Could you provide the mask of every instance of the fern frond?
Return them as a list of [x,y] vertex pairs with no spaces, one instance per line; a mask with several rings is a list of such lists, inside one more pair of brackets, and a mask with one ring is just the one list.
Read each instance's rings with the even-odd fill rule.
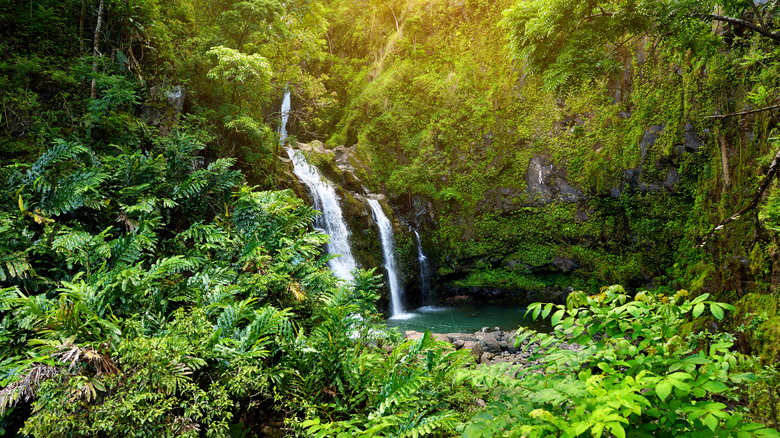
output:
[[429,435],[436,429],[441,428],[452,429],[458,421],[457,416],[452,412],[438,413],[440,414],[422,413],[416,415],[410,414],[406,422],[402,423],[399,427],[396,436],[400,438],[410,437],[419,437]]
[[429,380],[421,370],[416,372],[408,374],[404,373],[394,373],[386,383],[379,395],[380,399],[375,415],[381,416],[394,405],[397,406],[414,398],[414,394],[420,391],[423,386]]
[[16,251],[3,254],[0,254],[0,281],[5,282],[9,277],[21,279],[26,278],[30,274],[34,274],[34,271],[29,261],[28,261],[26,252],[20,251]]
[[247,299],[235,302],[222,306],[224,309],[222,314],[218,317],[215,329],[222,331],[221,332],[220,338],[225,338],[232,337],[237,326],[241,320],[249,318],[253,313],[250,305],[256,300],[253,298],[247,298]]
[[71,174],[64,179],[60,181],[50,194],[46,194],[42,200],[42,207],[46,213],[52,214],[56,216],[70,212],[77,209],[83,205],[87,199],[87,194],[90,192],[99,197],[99,187],[109,176],[100,169],[94,168],[89,168],[77,171]]
[[79,154],[85,153],[89,153],[89,149],[77,142],[69,142],[63,139],[54,139],[54,145],[45,151],[31,167],[30,172],[36,176],[40,175],[43,171],[57,163],[62,162],[75,157]]
[[15,406],[21,401],[28,402],[36,396],[38,388],[46,381],[51,379],[63,372],[60,368],[41,363],[35,363],[21,378],[3,388],[0,392],[0,415],[4,414],[7,408]]

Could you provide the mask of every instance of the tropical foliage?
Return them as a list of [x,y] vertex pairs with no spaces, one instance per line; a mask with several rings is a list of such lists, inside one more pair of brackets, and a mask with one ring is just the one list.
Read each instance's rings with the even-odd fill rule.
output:
[[740,388],[747,382],[756,382],[755,367],[750,358],[731,351],[735,341],[731,335],[708,329],[686,336],[681,334],[681,324],[689,315],[697,319],[708,310],[718,322],[724,318],[724,310],[733,310],[733,306],[707,300],[707,293],[690,300],[687,291],[682,290],[671,296],[640,291],[632,300],[621,286],[611,286],[592,297],[578,291],[570,295],[565,306],[538,303],[528,308],[534,318],[551,316],[554,331],[549,335],[527,331],[517,338],[517,343],[527,342],[535,348],[536,366],[493,366],[490,370],[462,371],[459,378],[492,389],[494,401],[485,411],[476,415],[464,429],[465,437],[496,436],[544,437],[609,436],[621,437],[634,436],[677,437],[681,436],[772,437],[780,435],[778,431],[750,421],[748,411],[730,408],[744,396]]
[[[674,0],[567,1],[313,0],[38,0],[0,3],[0,259],[0,435],[41,437],[132,436],[238,437],[271,434],[326,436],[778,436],[761,424],[777,423],[778,258],[780,207],[772,173],[758,181],[777,150],[778,61],[777,2]],[[521,330],[517,345],[535,353],[528,364],[473,368],[473,357],[428,334],[412,341],[385,327],[376,308],[382,281],[373,269],[355,271],[353,283],[339,282],[328,269],[324,235],[311,226],[318,213],[283,186],[289,170],[280,158],[277,103],[287,90],[293,95],[292,130],[301,139],[323,137],[329,146],[354,145],[373,170],[365,183],[393,194],[400,205],[428,206],[423,220],[439,262],[439,280],[458,286],[551,291],[573,286],[591,291],[570,293],[567,305],[533,304],[532,315],[552,320],[551,335]],[[721,219],[750,206],[730,234],[719,235]],[[659,289],[629,297],[613,280],[634,287],[651,283]],[[543,189],[554,179],[559,191],[548,199]],[[664,295],[684,284],[692,291]]]

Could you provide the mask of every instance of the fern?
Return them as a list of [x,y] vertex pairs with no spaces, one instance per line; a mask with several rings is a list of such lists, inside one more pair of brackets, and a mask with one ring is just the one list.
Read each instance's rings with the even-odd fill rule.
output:
[[420,391],[427,382],[428,378],[420,371],[412,373],[400,372],[395,372],[389,379],[382,389],[379,396],[380,397],[378,406],[374,415],[378,416],[382,416],[391,408],[416,399],[414,394]]
[[415,438],[428,435],[434,432],[434,430],[439,428],[452,429],[459,420],[453,411],[446,412],[435,414],[424,412],[417,415],[411,414],[405,422],[398,426],[398,432],[393,435],[399,438],[411,437]]
[[30,274],[34,274],[32,267],[27,258],[27,254],[23,250],[10,253],[0,254],[0,281],[4,282],[10,278],[14,278],[21,279],[25,278]]
[[112,241],[111,250],[111,258],[114,266],[129,266],[139,261],[144,257],[143,248],[140,242],[135,235],[131,234],[119,238]]
[[77,142],[71,142],[61,139],[55,139],[54,144],[42,154],[30,168],[29,175],[36,177],[42,174],[43,171],[50,168],[56,164],[74,158],[79,154],[91,152],[85,146]]
[[59,182],[57,186],[47,191],[42,198],[42,205],[45,212],[52,214],[56,216],[73,211],[83,206],[87,200],[87,193],[99,194],[98,188],[100,184],[108,178],[108,175],[99,169],[91,168],[77,171]]

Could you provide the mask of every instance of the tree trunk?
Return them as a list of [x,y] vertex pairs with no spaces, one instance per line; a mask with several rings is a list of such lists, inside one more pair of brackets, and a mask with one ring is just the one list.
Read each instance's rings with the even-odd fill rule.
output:
[[91,84],[90,96],[92,99],[96,98],[97,88],[96,77],[98,64],[98,60],[100,55],[99,48],[99,43],[104,7],[104,0],[100,0],[99,4],[97,21],[94,35],[93,50],[93,65],[92,69],[93,77]]
[[728,157],[728,153],[724,136],[720,136],[719,141],[722,159],[722,165],[724,185],[727,187],[730,185],[730,179],[729,166],[730,166]]
[[83,55],[85,51],[84,41],[83,37],[84,29],[84,24],[86,12],[86,0],[82,0],[81,14],[79,20],[79,36],[80,54]]

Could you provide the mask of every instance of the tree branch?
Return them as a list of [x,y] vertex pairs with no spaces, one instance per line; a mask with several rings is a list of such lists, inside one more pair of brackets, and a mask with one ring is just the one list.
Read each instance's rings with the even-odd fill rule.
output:
[[99,41],[102,23],[104,7],[104,0],[100,0],[99,5],[97,21],[94,35],[93,50],[93,64],[92,68],[93,78],[91,84],[90,96],[92,99],[96,98],[97,90],[97,85],[96,78],[98,66],[98,60],[100,56],[99,47]]
[[740,112],[727,114],[719,114],[707,116],[702,117],[705,119],[721,119],[729,117],[738,116],[756,113],[780,108],[780,105],[775,105],[771,106],[757,109]]
[[776,41],[780,42],[780,34],[771,31],[746,20],[732,17],[712,14],[692,14],[693,17],[709,19],[711,20],[720,21],[749,28]]
[[724,229],[725,225],[740,218],[745,213],[757,207],[765,190],[767,189],[780,168],[780,150],[778,150],[758,187],[754,196],[750,202],[743,208],[714,227],[707,235],[698,247],[704,247],[715,233]]

